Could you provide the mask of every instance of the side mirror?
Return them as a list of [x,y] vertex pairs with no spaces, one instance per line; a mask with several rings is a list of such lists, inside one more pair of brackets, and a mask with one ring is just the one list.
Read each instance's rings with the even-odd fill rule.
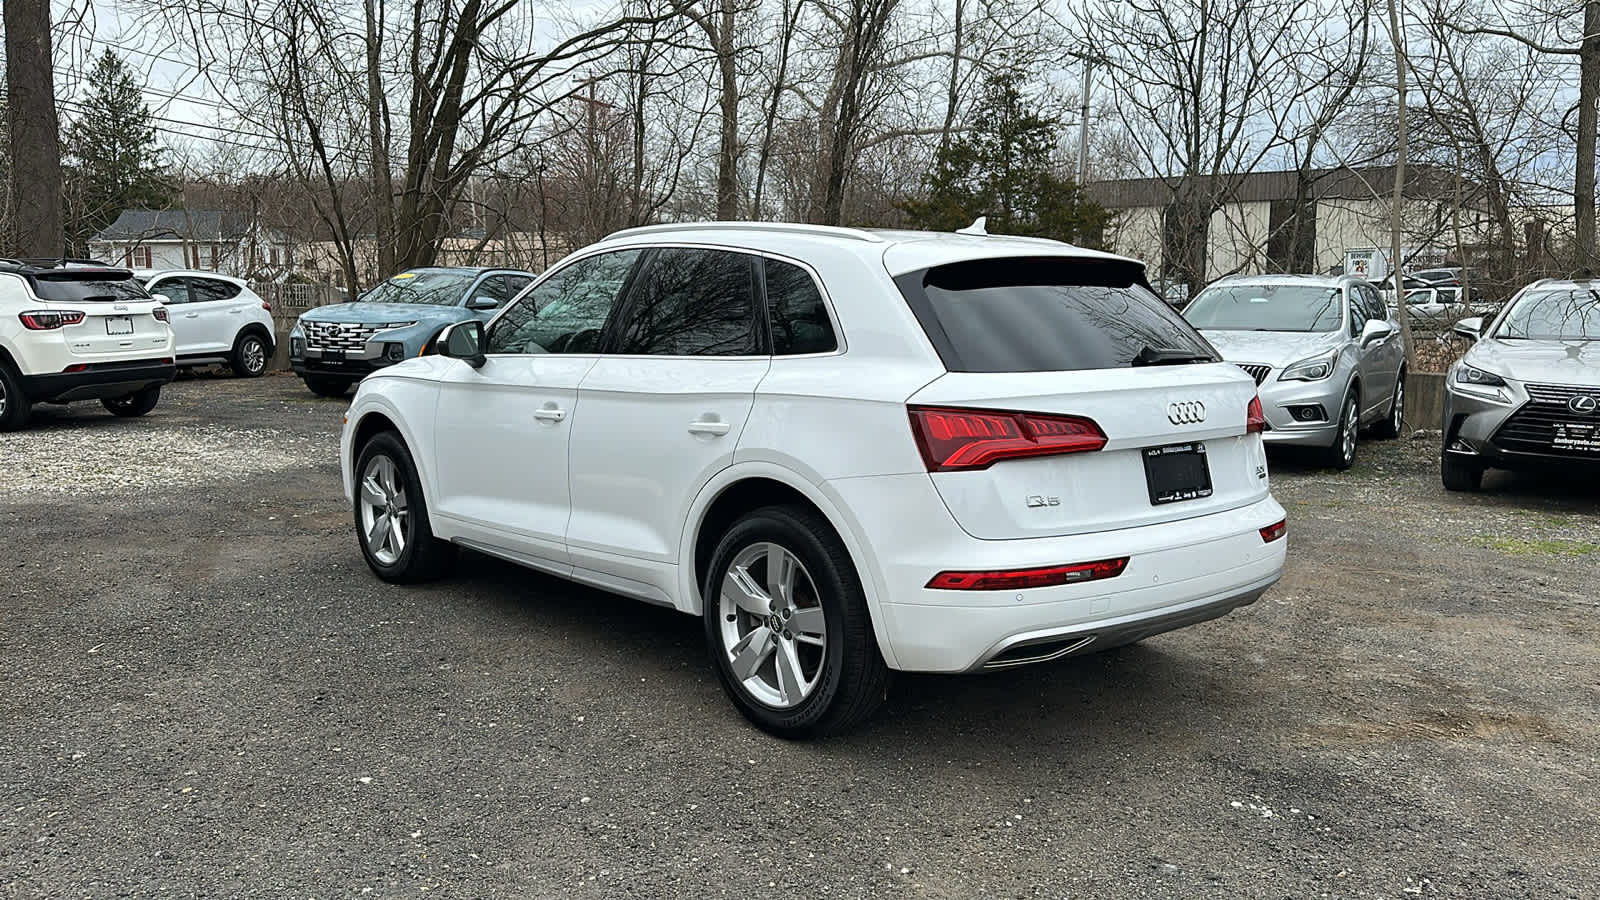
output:
[[160,293],[152,294],[152,298],[163,305],[169,305],[171,302],[170,296]]
[[500,305],[500,301],[487,296],[479,296],[474,298],[467,304],[467,308],[476,311],[490,310],[497,309]]
[[462,360],[475,369],[482,367],[487,361],[483,349],[485,345],[485,334],[482,322],[474,320],[452,324],[445,328],[435,341],[441,355]]
[[1469,317],[1457,321],[1452,328],[1453,333],[1470,338],[1475,341],[1480,339],[1484,322],[1484,317]]
[[1393,329],[1386,321],[1375,319],[1369,319],[1363,328],[1361,336],[1361,345],[1364,347],[1388,337],[1393,333]]

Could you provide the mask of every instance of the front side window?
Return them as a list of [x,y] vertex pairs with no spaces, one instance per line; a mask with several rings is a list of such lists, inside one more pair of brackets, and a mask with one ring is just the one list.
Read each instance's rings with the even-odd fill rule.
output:
[[175,277],[161,280],[149,289],[153,294],[160,294],[166,297],[169,304],[185,304],[191,302],[191,294],[188,278]]
[[396,275],[377,285],[359,298],[362,302],[444,305],[456,305],[461,299],[463,294],[476,280],[477,274],[446,271],[407,271]]
[[810,273],[796,265],[768,258],[763,262],[774,355],[793,355],[832,352],[838,346],[822,295]]
[[524,293],[496,319],[489,333],[486,353],[495,354],[592,353],[597,351],[604,328],[635,264],[643,254],[638,250],[622,250],[583,258],[558,269],[530,291]]
[[1532,291],[1519,298],[1501,320],[1491,336],[1500,339],[1514,339],[1574,341],[1600,341],[1600,291],[1585,285],[1575,287]]
[[1343,319],[1343,290],[1336,287],[1273,284],[1231,285],[1224,284],[1210,287],[1200,293],[1185,309],[1183,315],[1195,327],[1202,330],[1226,330],[1288,332],[1328,332],[1337,330]]
[[1143,284],[1142,267],[1127,263],[1050,257],[985,259],[949,264],[898,276],[895,281],[948,369],[953,372],[1041,372],[1119,368],[1159,361],[1169,363],[1215,361],[1215,352],[1195,330]]
[[763,353],[755,312],[755,257],[730,251],[689,248],[667,248],[655,250],[633,289],[615,353],[630,355],[704,356],[749,356]]
[[504,275],[490,275],[481,280],[473,290],[473,295],[468,302],[475,302],[481,298],[493,301],[497,307],[505,304],[515,294],[515,290],[511,289],[509,277]]

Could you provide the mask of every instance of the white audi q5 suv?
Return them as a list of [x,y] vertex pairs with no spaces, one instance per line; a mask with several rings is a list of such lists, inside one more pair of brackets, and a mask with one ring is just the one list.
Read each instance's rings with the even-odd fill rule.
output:
[[889,670],[972,672],[1038,662],[1125,644],[1250,604],[1282,575],[1286,515],[1270,494],[1255,384],[1148,290],[1142,263],[1047,240],[756,223],[653,226],[618,233],[565,259],[489,321],[452,324],[437,341],[439,352],[382,369],[361,382],[342,437],[342,468],[363,554],[378,577],[402,583],[440,576],[459,546],[701,617],[716,670],[735,705],[759,727],[790,738],[839,731],[867,717],[884,696]]

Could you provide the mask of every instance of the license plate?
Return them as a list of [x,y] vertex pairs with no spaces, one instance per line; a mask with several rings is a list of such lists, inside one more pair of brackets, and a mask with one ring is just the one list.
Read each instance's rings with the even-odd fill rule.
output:
[[323,362],[342,362],[345,358],[345,350],[321,350]]
[[1555,423],[1552,445],[1557,449],[1574,450],[1600,453],[1600,425],[1589,423]]
[[110,316],[104,318],[107,335],[126,335],[134,333],[133,319],[129,316]]
[[1204,444],[1196,442],[1143,449],[1143,456],[1150,502],[1156,505],[1206,498],[1212,495],[1213,491]]

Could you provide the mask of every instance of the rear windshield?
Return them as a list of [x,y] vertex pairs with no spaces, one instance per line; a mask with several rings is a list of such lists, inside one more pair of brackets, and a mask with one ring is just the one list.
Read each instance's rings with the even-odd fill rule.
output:
[[35,295],[42,300],[54,302],[121,302],[147,300],[151,297],[142,285],[125,272],[93,272],[66,270],[56,273],[35,274],[29,277]]
[[973,260],[911,272],[896,278],[896,283],[950,372],[1035,372],[1122,368],[1135,364],[1136,359],[1157,355],[1181,362],[1215,361],[1216,353],[1187,323],[1143,284],[1142,270],[1134,264],[1044,257]]

